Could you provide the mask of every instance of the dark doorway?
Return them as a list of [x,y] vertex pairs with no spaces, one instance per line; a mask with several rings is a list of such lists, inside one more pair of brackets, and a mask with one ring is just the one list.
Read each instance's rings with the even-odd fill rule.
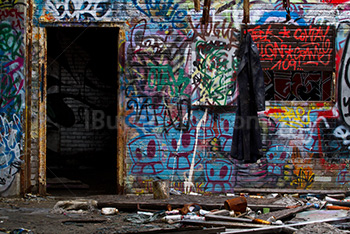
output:
[[47,172],[47,192],[52,194],[56,192],[72,194],[116,194],[116,166],[117,151],[116,146],[117,142],[116,117],[117,113],[118,65],[118,28],[94,27],[56,28],[47,28],[47,152],[46,156]]

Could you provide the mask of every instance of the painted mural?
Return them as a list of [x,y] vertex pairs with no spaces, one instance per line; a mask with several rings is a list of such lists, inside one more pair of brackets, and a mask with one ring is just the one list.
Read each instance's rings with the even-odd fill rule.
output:
[[8,190],[23,163],[21,158],[22,154],[23,126],[22,127],[23,112],[25,105],[25,88],[24,65],[24,26],[25,14],[23,10],[24,1],[0,1],[0,194]]
[[[299,1],[290,5],[291,19],[286,23],[286,12],[281,1],[276,2],[260,0],[251,3],[251,25],[259,25],[249,31],[255,36],[267,32],[259,30],[258,26],[277,23],[295,26],[294,38],[282,31],[272,39],[286,42],[282,46],[288,45],[288,40],[298,40],[303,42],[303,48],[308,48],[309,54],[297,54],[293,59],[281,60],[293,51],[284,50],[272,42],[269,46],[276,54],[266,52],[263,57],[274,56],[281,61],[265,67],[266,110],[259,113],[264,149],[264,157],[254,164],[243,164],[229,159],[235,116],[237,93],[236,73],[239,63],[236,53],[241,39],[241,24],[243,16],[243,1],[211,2],[208,24],[201,21],[203,4],[200,11],[195,11],[192,1],[180,0],[149,1],[145,0],[119,1],[37,1],[37,16],[40,21],[64,22],[69,21],[76,22],[112,20],[125,22],[125,48],[122,63],[121,90],[124,99],[125,123],[127,129],[126,192],[143,193],[152,192],[152,181],[156,179],[169,180],[172,188],[186,192],[213,193],[228,193],[239,187],[272,188],[294,188],[299,189],[349,187],[350,131],[349,125],[350,87],[348,73],[350,20],[349,5],[339,2]],[[329,38],[324,35],[316,35],[317,30],[312,30],[315,25],[334,26],[336,35]],[[309,41],[315,36],[324,40],[324,47],[315,47],[314,41]],[[318,70],[318,65],[323,66],[333,58],[333,63],[328,70]],[[309,27],[309,31],[299,31],[298,26]],[[313,62],[305,61],[306,57],[313,57]],[[310,66],[309,70],[299,69],[304,66]],[[323,29],[317,33],[327,33]]]

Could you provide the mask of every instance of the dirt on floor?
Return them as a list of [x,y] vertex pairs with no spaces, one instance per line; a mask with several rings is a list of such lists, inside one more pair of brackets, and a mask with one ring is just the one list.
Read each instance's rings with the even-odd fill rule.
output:
[[135,212],[129,211],[120,211],[114,215],[102,215],[100,209],[62,211],[55,210],[54,208],[58,201],[77,200],[83,199],[85,200],[91,198],[45,197],[30,198],[32,199],[14,198],[4,198],[0,200],[0,231],[7,233],[13,232],[14,233],[36,233],[51,234],[74,233],[130,233],[145,230],[149,230],[153,228],[168,228],[172,226],[164,222],[156,222],[141,224],[126,221],[126,218]]
[[[23,198],[0,198],[0,233],[19,233],[66,234],[91,233],[95,234],[112,233],[168,233],[173,230],[186,230],[182,233],[187,233],[186,228],[200,229],[201,227],[194,225],[187,225],[185,226],[178,222],[166,222],[162,220],[165,210],[174,210],[183,208],[189,204],[200,207],[203,210],[212,211],[225,209],[224,205],[225,201],[232,198],[231,196],[215,195],[206,196],[194,195],[171,195],[166,199],[154,199],[153,195],[90,195],[78,196],[77,194],[48,196],[43,197],[30,194],[26,194]],[[248,195],[247,200],[248,207],[254,210],[263,210],[264,207],[269,207],[269,212],[281,217],[285,217],[284,212],[290,212],[290,209],[277,210],[279,206],[289,206],[288,202],[294,200],[289,197],[280,196],[271,198],[261,198]],[[117,214],[103,214],[102,210],[107,207],[113,207],[118,209]],[[264,214],[260,213],[260,218],[264,218]],[[147,213],[152,213],[152,216],[147,216]],[[325,231],[321,233],[334,233]],[[299,233],[309,233],[304,231]],[[277,203],[282,200],[281,204]]]
[[[160,229],[168,229],[180,228],[181,224],[177,223],[170,224],[160,220],[141,220],[137,212],[156,212],[162,209],[170,209],[180,208],[186,204],[197,204],[204,208],[212,209],[216,207],[219,209],[224,207],[224,201],[229,198],[225,196],[206,196],[180,195],[172,195],[167,199],[154,199],[152,195],[99,195],[79,197],[77,196],[50,196],[42,197],[28,194],[23,198],[0,198],[0,232],[11,233],[41,233],[45,234],[80,233],[134,233]],[[57,203],[65,201],[81,201],[97,201],[97,206],[90,209],[63,209],[57,208]],[[114,207],[118,208],[118,213],[114,215],[103,215],[101,212],[103,207]],[[259,201],[263,202],[262,198],[257,200]]]

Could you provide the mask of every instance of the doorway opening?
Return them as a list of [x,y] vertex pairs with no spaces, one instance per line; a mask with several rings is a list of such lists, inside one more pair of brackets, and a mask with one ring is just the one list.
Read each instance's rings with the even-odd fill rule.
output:
[[47,139],[46,157],[47,193],[52,194],[62,193],[67,195],[96,194],[115,194],[117,185],[117,121],[118,59],[118,39],[119,29],[106,27],[89,27],[85,28],[79,27],[49,27],[47,31]]

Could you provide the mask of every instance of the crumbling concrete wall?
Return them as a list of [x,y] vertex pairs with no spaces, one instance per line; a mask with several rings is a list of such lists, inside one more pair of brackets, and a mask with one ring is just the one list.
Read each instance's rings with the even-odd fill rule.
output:
[[[235,187],[316,189],[325,188],[342,188],[348,186],[349,129],[349,82],[347,74],[349,18],[349,11],[347,3],[306,1],[290,5],[290,21],[286,23],[286,12],[282,2],[261,1],[250,3],[250,25],[272,25],[276,23],[295,25],[297,29],[289,31],[288,27],[274,35],[266,34],[265,40],[293,35],[300,41],[304,38],[312,39],[317,33],[319,41],[309,41],[308,54],[299,54],[288,47],[282,48],[273,42],[267,50],[261,51],[267,61],[269,53],[278,58],[269,66],[265,64],[266,110],[259,113],[263,133],[264,157],[255,164],[236,164],[227,159],[227,155],[230,151],[235,117],[235,105],[237,97],[236,74],[239,62],[236,53],[240,39],[240,32],[243,15],[243,2],[211,1],[208,22],[201,21],[204,7],[201,1],[200,11],[195,11],[194,1],[165,1],[161,2],[135,1],[37,1],[35,3],[35,18],[38,27],[45,27],[46,23],[74,26],[87,26],[92,22],[119,22],[122,26],[121,34],[125,34],[125,41],[120,41],[120,79],[121,121],[126,130],[124,146],[126,150],[124,182],[126,192],[141,193],[151,192],[153,179],[170,180],[170,186],[180,190],[187,188],[194,192],[207,193],[233,192]],[[333,37],[323,39],[325,31],[310,28],[317,25],[332,26],[336,30]],[[251,27],[250,32],[255,36],[269,31]],[[310,57],[309,70],[302,70],[305,57]],[[288,59],[288,52],[298,54]]]

